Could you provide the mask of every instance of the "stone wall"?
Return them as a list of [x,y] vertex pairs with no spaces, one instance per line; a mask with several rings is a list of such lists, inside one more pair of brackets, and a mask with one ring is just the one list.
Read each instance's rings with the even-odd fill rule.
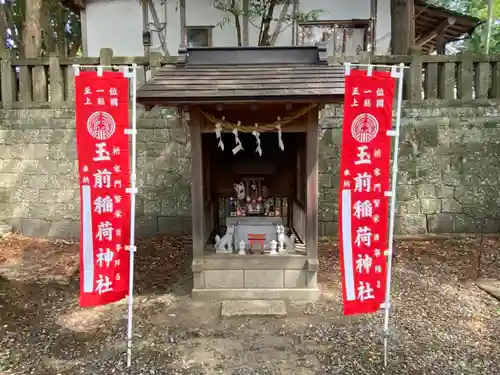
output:
[[[447,103],[440,101],[434,103],[430,102],[405,107],[403,113],[400,146],[396,212],[396,232],[403,234],[477,232],[482,218],[487,218],[484,229],[489,232],[498,232],[500,228],[500,191],[497,187],[500,176],[500,108],[497,103],[484,102],[482,106],[467,106],[462,103]],[[320,197],[321,201],[320,234],[329,235],[337,231],[337,196],[342,114],[342,108],[338,107],[327,113],[321,123],[322,129],[320,167]]]
[[[0,220],[8,223],[28,236],[79,237],[79,193],[77,172],[74,109],[28,109],[22,110],[0,110]],[[190,208],[190,184],[189,180],[190,158],[190,146],[187,127],[174,116],[171,109],[156,110],[141,116],[138,125],[140,129],[137,138],[137,176],[140,193],[137,197],[136,212],[137,235],[150,235],[158,233],[185,233],[191,231]]]
[[[476,217],[487,217],[486,231],[499,232],[500,189],[495,188],[500,178],[500,110],[498,104],[485,102],[480,107],[448,104],[435,102],[405,108],[401,138],[396,226],[399,233],[416,234],[478,231]],[[28,236],[79,237],[79,195],[77,179],[74,113],[72,109],[39,109],[9,110],[0,110],[0,221],[5,221]],[[156,109],[149,113],[141,115],[138,124],[138,184],[141,193],[137,196],[137,230],[139,235],[151,235],[157,233],[185,233],[190,231],[190,144],[186,125],[176,119],[171,109]],[[342,107],[333,107],[323,111],[321,119],[320,162],[320,235],[334,235],[337,230],[337,195],[342,113]]]

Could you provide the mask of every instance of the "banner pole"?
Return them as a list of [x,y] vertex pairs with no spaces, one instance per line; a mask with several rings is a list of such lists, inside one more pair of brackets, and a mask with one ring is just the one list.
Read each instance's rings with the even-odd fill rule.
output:
[[130,242],[129,255],[130,259],[129,266],[129,287],[128,310],[127,339],[127,367],[130,368],[132,356],[133,304],[134,271],[134,257],[136,249],[135,244],[135,211],[136,195],[137,191],[136,186],[136,137],[137,131],[136,120],[136,106],[137,66],[134,62],[132,65],[132,118],[131,139],[132,143],[131,162],[130,189],[131,189],[130,206]]
[[386,289],[384,307],[384,366],[387,367],[388,345],[389,326],[390,302],[391,283],[392,265],[392,259],[394,235],[396,192],[398,169],[399,146],[399,142],[401,119],[402,105],[403,85],[404,65],[402,62],[399,66],[398,75],[398,92],[394,146],[392,168],[391,195],[389,229],[388,252],[387,266]]

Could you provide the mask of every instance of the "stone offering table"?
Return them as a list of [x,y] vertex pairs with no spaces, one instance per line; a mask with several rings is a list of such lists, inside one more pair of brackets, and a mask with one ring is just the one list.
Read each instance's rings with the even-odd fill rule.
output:
[[277,241],[277,236],[276,225],[283,225],[283,221],[281,217],[256,217],[249,216],[245,217],[228,217],[226,220],[226,226],[235,225],[235,232],[233,245],[234,249],[238,249],[240,241],[244,241],[247,246],[247,250],[249,248],[248,239],[248,234],[266,234],[266,245],[272,240]]

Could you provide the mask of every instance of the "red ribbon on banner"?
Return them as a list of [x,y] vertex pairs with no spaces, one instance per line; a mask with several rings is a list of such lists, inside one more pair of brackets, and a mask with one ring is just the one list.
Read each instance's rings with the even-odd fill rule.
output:
[[103,305],[123,299],[128,295],[129,271],[129,257],[128,248],[130,232],[130,194],[125,190],[129,186],[130,176],[129,138],[125,131],[129,126],[129,82],[122,72],[103,72],[101,76],[94,72],[80,72],[75,78],[76,122],[76,132],[81,198],[80,275],[80,306],[85,307]]
[[341,154],[340,200],[339,211],[340,254],[344,310],[344,315],[371,313],[378,311],[385,298],[387,270],[389,198],[386,193],[390,192],[390,175],[391,137],[387,132],[392,129],[392,112],[395,83],[389,72],[373,72],[369,76],[366,71],[354,70],[345,77],[345,89],[344,116],[342,135]]

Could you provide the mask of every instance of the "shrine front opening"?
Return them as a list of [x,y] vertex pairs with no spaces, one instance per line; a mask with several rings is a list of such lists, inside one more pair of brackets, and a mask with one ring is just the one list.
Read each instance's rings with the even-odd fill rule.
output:
[[189,49],[185,60],[175,68],[163,68],[137,92],[137,99],[149,107],[156,105],[175,105],[189,122],[192,156],[193,283],[192,298],[215,299],[266,299],[313,300],[318,297],[317,273],[318,269],[318,113],[321,104],[341,101],[343,94],[343,69],[339,66],[328,66],[322,49],[317,47],[275,47],[269,48],[242,47],[232,48]]
[[[239,145],[235,143],[235,135],[231,132],[222,133],[223,151],[218,145],[218,141],[213,133],[202,135],[202,147],[204,166],[205,181],[206,197],[210,197],[217,205],[214,220],[214,233],[224,234],[227,227],[227,218],[250,216],[255,218],[278,217],[283,220],[277,220],[287,227],[292,227],[291,212],[288,206],[292,204],[295,197],[300,196],[303,203],[305,196],[305,132],[297,133],[283,133],[280,138],[284,149],[280,150],[277,132],[260,133],[259,138],[259,145],[263,155],[256,153],[257,143],[254,134],[239,132],[238,137],[242,149],[233,155],[232,150]],[[237,193],[244,195],[244,201],[238,200]]]

